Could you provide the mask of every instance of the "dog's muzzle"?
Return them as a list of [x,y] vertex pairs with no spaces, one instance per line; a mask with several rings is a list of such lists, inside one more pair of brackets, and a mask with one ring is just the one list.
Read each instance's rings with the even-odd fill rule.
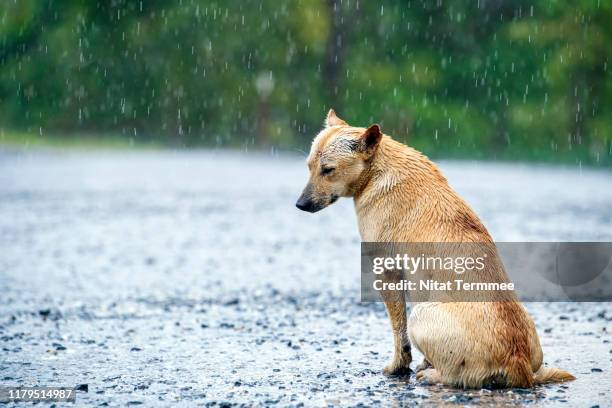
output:
[[321,206],[318,205],[313,201],[309,198],[302,195],[298,200],[296,203],[296,207],[301,210],[304,211],[308,212],[313,213],[321,209]]

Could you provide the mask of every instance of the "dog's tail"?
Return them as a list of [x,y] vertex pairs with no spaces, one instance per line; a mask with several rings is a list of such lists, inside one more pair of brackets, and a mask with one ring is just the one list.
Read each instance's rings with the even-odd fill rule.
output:
[[539,384],[554,383],[570,381],[577,379],[571,374],[563,370],[557,368],[547,367],[541,366],[539,370],[535,374],[534,380],[535,384]]

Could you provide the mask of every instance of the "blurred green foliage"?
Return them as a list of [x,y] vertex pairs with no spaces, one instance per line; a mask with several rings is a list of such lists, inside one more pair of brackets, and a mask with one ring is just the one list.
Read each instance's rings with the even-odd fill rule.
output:
[[111,133],[133,140],[150,140],[180,146],[206,145],[210,146],[306,148],[331,106],[351,124],[364,126],[378,121],[387,133],[432,155],[487,158],[544,159],[606,164],[612,161],[612,84],[608,67],[612,38],[612,2],[579,0],[523,1],[496,0],[376,1],[355,0],[235,1],[161,0],[4,0],[0,5],[0,128],[49,135]]

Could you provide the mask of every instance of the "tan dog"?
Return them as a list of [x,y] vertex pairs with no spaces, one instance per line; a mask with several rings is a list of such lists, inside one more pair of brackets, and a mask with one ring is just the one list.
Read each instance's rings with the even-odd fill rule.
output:
[[[438,168],[424,155],[382,134],[379,126],[375,124],[367,128],[351,127],[330,109],[325,122],[325,128],[315,137],[307,163],[311,177],[296,205],[302,211],[316,212],[335,202],[340,197],[353,197],[361,236],[363,242],[463,242],[490,243],[494,250],[493,240],[474,212],[450,187]],[[425,361],[417,370],[417,379],[460,387],[477,388],[489,385],[508,387],[531,387],[535,384],[573,380],[573,375],[559,369],[544,367],[542,363],[543,355],[533,321],[513,294],[504,301],[478,302],[427,302],[415,304],[407,321],[404,297],[384,301],[394,335],[394,357],[384,372],[389,375],[410,373],[411,342],[425,355]],[[501,262],[487,272],[504,279],[505,274]]]

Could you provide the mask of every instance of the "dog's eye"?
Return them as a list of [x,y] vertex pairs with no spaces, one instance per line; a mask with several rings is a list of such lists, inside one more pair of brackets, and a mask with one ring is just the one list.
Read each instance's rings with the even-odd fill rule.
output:
[[328,175],[332,173],[335,169],[336,168],[330,167],[323,167],[321,171],[321,175]]

